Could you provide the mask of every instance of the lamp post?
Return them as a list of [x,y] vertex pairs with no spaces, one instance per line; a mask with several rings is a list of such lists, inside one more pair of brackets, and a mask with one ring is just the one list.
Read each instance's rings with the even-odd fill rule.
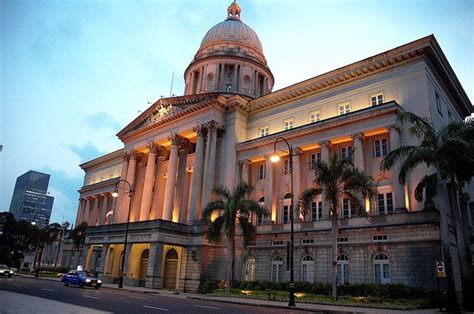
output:
[[123,288],[123,284],[125,265],[126,255],[127,243],[129,227],[130,215],[132,199],[133,194],[135,191],[132,185],[126,180],[122,180],[124,179],[118,181],[115,185],[114,191],[111,195],[116,198],[119,194],[118,193],[119,185],[122,181],[128,185],[128,188],[119,188],[128,192],[129,197],[130,199],[128,209],[128,213],[126,226],[126,230],[124,244],[124,249],[122,257],[121,266],[121,272],[118,285],[119,288]]
[[[36,279],[38,276],[39,278],[39,267],[41,256],[38,256],[40,249],[41,233],[41,229],[43,228],[39,228],[40,230],[40,235],[39,233],[36,249],[34,262],[35,274]],[[35,226],[37,225],[36,218],[39,215],[43,215],[48,221],[48,217],[42,212],[37,212],[33,217],[32,222],[31,220],[31,225]]]
[[[291,196],[290,209],[290,224],[291,228],[290,235],[290,273],[289,296],[289,301],[288,306],[295,306],[295,298],[294,275],[294,197],[293,193],[294,189],[293,166],[293,156],[301,155],[301,153],[294,153],[292,145],[290,145],[286,139],[282,137],[278,137],[274,143],[274,150],[273,154],[270,158],[271,162],[275,163],[279,161],[280,157],[277,153],[277,146],[278,142],[281,141],[285,142],[288,148],[289,163],[290,183],[290,192]],[[287,152],[283,150],[278,149],[280,151]],[[298,146],[296,149],[299,150]]]

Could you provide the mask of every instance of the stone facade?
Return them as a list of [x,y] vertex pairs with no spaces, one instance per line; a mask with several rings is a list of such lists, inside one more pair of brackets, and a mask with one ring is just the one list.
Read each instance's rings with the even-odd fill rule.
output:
[[[208,243],[204,235],[206,227],[200,223],[201,209],[213,198],[212,188],[221,185],[232,189],[239,180],[256,186],[252,198],[271,210],[268,217],[251,217],[257,231],[255,244],[243,248],[241,237],[237,237],[235,277],[240,280],[289,280],[289,273],[286,269],[286,244],[289,238],[289,209],[290,177],[285,155],[279,165],[272,164],[268,158],[277,137],[283,136],[303,153],[294,159],[295,196],[312,185],[311,163],[318,159],[328,160],[333,153],[351,156],[356,166],[373,177],[377,184],[377,199],[366,204],[367,217],[355,217],[342,197],[339,240],[341,281],[347,283],[396,283],[435,287],[435,261],[442,259],[440,219],[437,212],[423,211],[424,206],[414,199],[414,187],[430,169],[422,167],[411,173],[404,187],[397,180],[398,165],[390,172],[380,172],[380,162],[390,150],[405,145],[416,144],[396,118],[398,112],[409,111],[432,120],[436,129],[470,114],[472,106],[433,36],[429,36],[272,93],[273,77],[267,65],[258,38],[240,23],[240,9],[231,6],[228,17],[235,33],[232,37],[221,26],[211,29],[185,74],[186,88],[184,96],[160,99],[117,134],[125,148],[81,165],[87,175],[82,188],[76,224],[85,220],[89,225],[84,252],[86,268],[96,268],[106,282],[114,282],[119,278],[127,221],[130,220],[124,272],[127,285],[195,291],[201,280],[226,278],[226,245]],[[317,282],[330,282],[330,224],[327,204],[320,200],[309,215],[300,214],[295,223],[295,279]],[[236,60],[243,63],[232,78],[231,89],[207,88],[201,77],[206,76],[205,68],[222,69]],[[248,61],[250,69],[264,76],[262,89],[241,90]],[[226,48],[221,51],[205,50],[217,43]],[[111,174],[102,181],[89,181],[102,173]],[[117,199],[111,197],[116,186],[119,192]],[[442,194],[436,204],[441,204],[446,195]],[[228,77],[225,71],[214,76]],[[242,45],[239,53],[231,50]],[[451,255],[459,254],[455,248]]]

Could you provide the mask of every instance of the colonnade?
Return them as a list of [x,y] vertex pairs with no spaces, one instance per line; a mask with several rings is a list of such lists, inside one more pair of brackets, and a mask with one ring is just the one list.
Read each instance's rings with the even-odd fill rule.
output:
[[106,215],[115,208],[116,201],[109,192],[102,193],[80,198],[79,203],[76,220],[76,226],[82,222],[87,222],[88,226],[96,226],[113,223],[113,215]]

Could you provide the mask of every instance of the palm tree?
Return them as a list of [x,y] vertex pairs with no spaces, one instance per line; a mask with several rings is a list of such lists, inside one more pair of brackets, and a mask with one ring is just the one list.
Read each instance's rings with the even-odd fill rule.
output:
[[42,229],[37,228],[37,251],[38,249],[37,256],[37,260],[36,262],[37,266],[35,272],[35,277],[39,277],[39,268],[42,258],[43,250],[45,245],[49,245],[56,241],[61,230],[61,226],[57,223],[53,223]]
[[[419,141],[419,146],[404,146],[390,152],[381,163],[381,170],[389,170],[397,163],[401,162],[399,177],[399,182],[405,185],[408,174],[420,165],[426,165],[433,170],[433,174],[425,175],[417,185],[415,191],[415,198],[419,201],[425,200],[425,210],[434,205],[432,199],[438,194],[438,189],[446,184],[450,202],[449,202],[456,226],[456,236],[459,248],[458,253],[460,257],[464,292],[471,291],[467,284],[471,276],[470,265],[469,242],[464,240],[465,234],[463,224],[467,220],[465,216],[467,208],[461,208],[460,201],[464,184],[470,182],[474,174],[474,122],[453,122],[438,131],[434,127],[432,123],[410,112],[398,113],[398,120],[403,123],[409,123],[408,133]],[[443,210],[440,214],[440,224],[444,254],[448,276],[448,300],[450,308],[455,310],[459,308],[456,298],[453,267],[449,246],[447,222],[447,212]]]
[[75,248],[79,250],[79,262],[82,258],[82,248],[84,244],[86,236],[86,230],[88,226],[87,222],[82,222],[73,229],[71,233],[71,239],[73,240],[73,244]]
[[[250,214],[261,215],[266,214],[267,210],[259,205],[256,201],[250,200],[247,198],[254,190],[253,186],[242,182],[235,187],[232,192],[223,186],[215,188],[213,191],[217,199],[208,203],[202,214],[204,220],[208,223],[209,227],[206,234],[207,239],[212,242],[219,242],[223,232],[227,240],[227,260],[226,285],[226,292],[230,294],[231,281],[233,277],[232,264],[233,266],[235,258],[234,247],[235,241],[236,221],[242,231],[245,247],[254,238],[255,228],[249,220]],[[214,220],[210,219],[215,215],[217,216]]]
[[375,185],[371,177],[362,172],[355,167],[349,159],[342,158],[335,152],[333,156],[328,162],[322,160],[317,162],[313,165],[315,174],[314,182],[315,186],[302,192],[300,199],[300,205],[305,213],[309,211],[318,194],[322,196],[328,205],[331,218],[332,230],[331,234],[333,267],[332,272],[332,295],[334,300],[337,300],[337,257],[338,249],[337,245],[338,229],[338,213],[340,209],[340,203],[342,195],[347,196],[359,215],[364,215],[365,199],[372,198],[375,192]]
[[66,221],[62,224],[59,237],[59,241],[57,250],[56,255],[54,266],[54,268],[56,268],[58,262],[61,245],[62,240],[65,233],[68,228],[69,228],[70,224],[70,223]]

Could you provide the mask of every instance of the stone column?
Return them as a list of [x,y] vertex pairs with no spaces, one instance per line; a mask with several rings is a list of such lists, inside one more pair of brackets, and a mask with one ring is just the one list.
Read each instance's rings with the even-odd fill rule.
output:
[[182,216],[185,211],[183,208],[185,206],[184,197],[185,193],[184,192],[185,187],[186,165],[187,161],[188,149],[189,140],[183,139],[179,146],[179,156],[177,176],[176,183],[176,189],[174,203],[172,219],[173,222],[179,222],[182,220]]
[[[295,216],[294,219],[295,222],[298,222],[300,217],[301,212],[300,210],[296,211],[298,207],[298,200],[300,196],[301,190],[301,159],[301,155],[298,155],[293,157],[293,173],[289,175],[293,175],[294,185],[293,190],[292,192],[294,196],[293,201],[294,199],[294,212],[293,212]],[[297,153],[298,151],[299,150],[295,149],[294,153]]]
[[265,206],[268,210],[271,215],[271,219],[274,223],[278,223],[278,218],[276,206],[274,208],[273,199],[273,164],[270,159],[270,156],[266,156],[266,169],[264,189],[264,194]]
[[79,199],[79,203],[77,211],[76,220],[75,224],[76,226],[80,224],[82,222],[84,203],[84,199],[80,198],[82,199]]
[[109,207],[108,209],[109,203],[109,197],[108,193],[105,193],[103,196],[103,200],[101,212],[99,216],[99,225],[104,225],[106,220],[106,215],[109,211]]
[[353,165],[361,171],[365,171],[364,160],[363,142],[363,138],[364,138],[362,133],[359,133],[352,135],[354,143],[353,158]]
[[236,64],[234,64],[234,70],[232,84],[232,91],[237,92],[238,92],[238,73],[237,68],[238,70],[238,65]]
[[[391,169],[393,189],[394,195],[394,210],[406,209],[405,200],[404,186],[399,183],[398,178],[400,171],[401,164],[398,161]],[[390,150],[396,149],[400,147],[400,132],[399,134],[400,129],[398,125],[392,125],[389,127],[390,137]]]
[[150,143],[147,147],[149,150],[146,169],[145,174],[143,190],[140,212],[139,220],[144,221],[149,219],[149,216],[152,198],[154,179],[156,167],[156,156],[164,151],[163,147],[154,143]]
[[91,201],[90,197],[87,197],[86,200],[86,204],[84,210],[83,216],[82,217],[82,221],[79,223],[85,222],[89,224],[90,214],[91,205]]
[[107,244],[103,244],[101,252],[101,256],[100,265],[98,265],[97,269],[99,278],[102,278],[105,272],[105,268],[106,264],[107,254],[109,247],[109,245]]
[[248,183],[250,183],[250,168],[251,162],[248,160],[244,160],[242,161],[241,162],[241,168],[242,166],[241,173],[241,182]]
[[208,204],[211,199],[212,195],[212,191],[214,187],[215,172],[216,162],[216,153],[217,133],[218,123],[215,121],[211,121],[206,124],[208,131],[208,138],[206,148],[206,157],[204,167],[204,179],[205,185],[203,185],[202,194],[202,201],[201,206],[204,207]]
[[[122,193],[120,190],[119,193],[118,197],[114,198],[116,201],[115,200],[116,205],[114,208],[114,215],[116,221],[119,222],[126,222],[127,217],[125,213],[123,212],[127,211],[122,208],[124,200],[124,196],[129,196],[125,194],[127,193]],[[129,153],[127,152],[123,152],[122,156],[123,160],[121,169],[121,173],[120,180],[126,180],[129,162]]]
[[98,194],[97,196],[95,196],[93,200],[94,202],[92,212],[91,218],[90,216],[89,220],[89,226],[97,226],[98,224],[98,219],[99,201],[100,199]]
[[126,255],[124,269],[124,280],[128,281],[127,282],[129,286],[131,282],[133,282],[130,277],[130,267],[132,259],[132,254],[133,244],[131,243],[127,243],[126,250]]
[[182,139],[181,135],[175,134],[169,137],[169,139],[171,141],[170,154],[168,164],[168,171],[165,191],[164,202],[164,206],[163,219],[170,221],[172,220],[173,208],[175,189],[178,160],[179,145]]
[[147,270],[147,277],[145,287],[150,288],[161,288],[161,277],[163,249],[163,243],[159,242],[150,242],[149,256]]
[[188,221],[191,222],[199,221],[198,212],[201,207],[201,198],[203,179],[204,158],[205,142],[206,129],[202,126],[198,126],[192,129],[197,133],[196,147],[193,172],[192,179],[190,196],[189,203],[189,215]]
[[[139,155],[138,151],[133,150],[129,152],[129,161],[127,173],[126,180],[132,187],[134,186],[136,165]],[[120,185],[124,190],[122,189],[123,199],[121,209],[122,212],[120,216],[125,218],[125,220],[120,222],[125,222],[127,221],[129,205],[132,200],[128,192],[129,186],[125,183],[121,183]]]
[[[321,160],[327,162],[329,162],[330,157],[329,156],[330,141],[321,141]],[[328,219],[329,217],[329,206],[323,194],[322,197],[322,218],[324,219]]]

